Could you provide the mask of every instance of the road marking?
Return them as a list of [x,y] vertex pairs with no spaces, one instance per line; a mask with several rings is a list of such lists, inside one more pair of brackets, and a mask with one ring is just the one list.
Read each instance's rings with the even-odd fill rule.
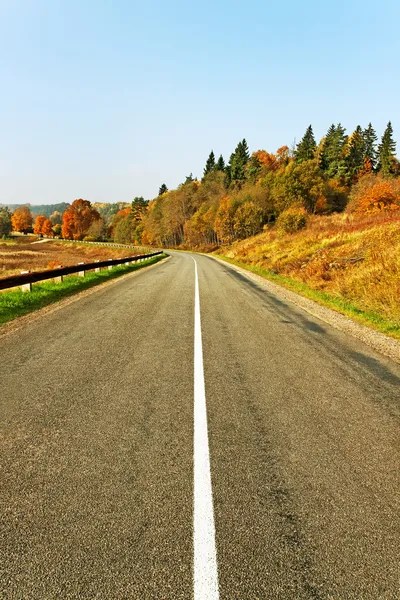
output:
[[216,556],[215,533],[210,466],[204,377],[199,290],[197,265],[196,260],[192,257],[195,263],[195,316],[194,339],[194,600],[219,600],[217,560]]

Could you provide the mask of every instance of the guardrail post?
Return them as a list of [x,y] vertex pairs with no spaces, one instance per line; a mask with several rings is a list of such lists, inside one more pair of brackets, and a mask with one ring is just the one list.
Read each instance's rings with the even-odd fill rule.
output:
[[[61,275],[54,277],[53,281],[56,283],[62,283],[63,281],[63,276]],[[62,265],[58,265],[57,269],[58,268],[62,268]]]
[[[31,292],[32,290],[32,285],[31,283],[28,283],[21,285],[21,291],[24,292]],[[25,274],[30,273],[29,269],[24,271],[21,271],[21,274]]]
[[[85,277],[85,271],[83,268],[83,270],[78,272],[77,275],[81,277]],[[86,263],[82,262],[79,262],[78,265],[83,265]]]
[[[112,270],[113,266],[114,265],[108,265],[108,270]],[[108,259],[110,261],[113,259]]]
[[[95,269],[95,273],[101,272],[100,271],[100,267],[96,267]],[[97,263],[101,261],[100,260],[96,260],[93,262]]]

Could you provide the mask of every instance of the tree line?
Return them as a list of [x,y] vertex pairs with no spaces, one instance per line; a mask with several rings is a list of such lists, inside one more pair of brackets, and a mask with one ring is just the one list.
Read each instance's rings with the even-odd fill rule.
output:
[[284,145],[274,153],[258,150],[250,154],[246,139],[240,140],[226,165],[221,155],[217,161],[213,150],[207,157],[201,181],[189,178],[175,190],[169,191],[165,183],[160,187],[159,194],[149,205],[142,232],[142,243],[169,246],[205,247],[227,243],[254,235],[279,218],[282,223],[288,213],[287,222],[304,223],[306,214],[326,214],[347,209],[371,213],[383,210],[397,210],[400,206],[400,164],[397,158],[392,126],[389,121],[380,142],[371,122],[364,128],[358,126],[349,136],[341,123],[331,125],[323,138],[317,143],[310,124],[299,143],[292,148]]
[[213,150],[207,157],[201,181],[191,174],[174,190],[169,190],[164,182],[160,187],[158,196],[150,201],[138,196],[130,203],[94,203],[81,199],[76,200],[61,212],[56,210],[50,215],[38,215],[34,221],[29,206],[20,206],[12,213],[5,207],[0,207],[0,236],[8,234],[10,230],[58,236],[68,239],[111,240],[122,243],[164,246],[210,247],[248,237],[257,233],[278,219],[282,222],[288,213],[288,222],[303,223],[306,214],[327,214],[348,209],[370,213],[400,208],[400,164],[397,158],[392,126],[389,122],[380,141],[371,123],[365,128],[358,126],[349,136],[341,123],[331,125],[323,138],[317,143],[310,124],[299,143],[291,148],[284,145],[273,154],[263,149],[250,153],[246,139],[240,140],[227,163],[221,154],[217,160]]

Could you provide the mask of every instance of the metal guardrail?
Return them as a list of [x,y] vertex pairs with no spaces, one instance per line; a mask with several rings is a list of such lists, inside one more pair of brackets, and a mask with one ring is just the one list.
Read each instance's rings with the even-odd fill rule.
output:
[[81,263],[77,265],[64,267],[62,266],[58,268],[49,270],[29,272],[24,272],[18,275],[0,278],[0,290],[21,286],[30,286],[31,284],[50,279],[60,278],[64,276],[76,273],[83,273],[90,270],[99,270],[102,268],[115,266],[123,264],[137,262],[162,254],[164,253],[161,251],[149,254],[145,254],[122,258],[99,261],[92,263]]

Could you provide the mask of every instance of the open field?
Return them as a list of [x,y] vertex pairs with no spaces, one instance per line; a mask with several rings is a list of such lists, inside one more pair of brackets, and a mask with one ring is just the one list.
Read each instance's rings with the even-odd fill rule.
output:
[[311,216],[306,228],[293,234],[282,234],[274,227],[258,235],[220,249],[218,253],[253,269],[262,274],[270,274],[272,278],[279,279],[283,285],[310,297],[308,291],[315,291],[314,298],[344,313],[357,318],[357,311],[359,319],[397,337],[400,330],[400,215],[386,213],[378,216],[357,217],[347,214],[337,214],[327,217]]
[[74,265],[80,262],[90,262],[135,255],[140,252],[138,248],[137,252],[131,248],[115,248],[104,246],[90,245],[54,240],[48,241],[38,240],[37,236],[18,236],[5,241],[0,239],[0,277],[4,277],[18,274],[23,270],[37,271],[55,267],[59,265],[67,266]]

